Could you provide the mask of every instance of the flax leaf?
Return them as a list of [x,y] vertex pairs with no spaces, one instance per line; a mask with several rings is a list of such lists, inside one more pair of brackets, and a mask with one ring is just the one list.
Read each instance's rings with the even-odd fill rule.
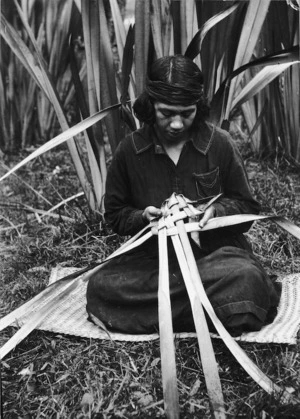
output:
[[[199,273],[191,247],[185,228],[184,221],[181,219],[175,222],[178,229],[179,241],[177,236],[172,236],[173,241],[179,264],[181,268],[183,276],[190,300],[199,344],[202,366],[204,373],[208,393],[215,418],[225,419],[225,411],[223,395],[217,365],[207,324],[199,296],[195,288],[194,282],[201,282]],[[173,195],[169,201],[169,205],[172,209],[175,215],[180,212],[179,205],[178,196]]]
[[163,49],[162,25],[161,6],[160,0],[152,0],[151,5],[152,5],[151,16],[151,27],[154,46],[157,57],[157,58],[161,58],[164,54]]
[[0,178],[0,182],[1,181],[29,162],[30,161],[44,153],[59,145],[88,128],[105,117],[112,109],[117,109],[122,104],[117,104],[98,112],[75,125],[52,139],[36,150],[28,156],[15,166],[8,172]]
[[291,63],[272,65],[274,66],[268,66],[264,68],[245,86],[232,102],[232,109],[237,108],[242,104],[250,99],[284,71],[292,65],[297,62],[291,62]]
[[150,34],[150,21],[149,17],[150,11],[150,1],[136,0],[135,5],[135,70],[136,90],[136,94],[139,95],[143,92],[145,84],[145,78],[147,73],[148,67],[148,57]]
[[[100,99],[101,107],[105,108],[118,102],[114,64],[113,56],[110,42],[110,38],[103,0],[99,0],[99,13],[100,35],[99,43],[98,47],[100,52],[99,58],[100,90]],[[119,112],[113,111],[106,118],[105,123],[110,145],[113,153],[115,151],[120,139],[119,126],[120,128],[120,116]],[[106,168],[103,163],[101,170],[103,178],[103,183],[105,186],[106,174]]]
[[118,52],[120,62],[124,61],[123,60],[123,54],[125,45],[126,35],[124,24],[121,14],[120,9],[118,5],[117,0],[108,0],[110,1],[110,5],[114,27],[115,33]]
[[186,56],[193,60],[196,56],[200,53],[203,41],[208,32],[221,21],[231,14],[231,13],[235,11],[239,4],[236,1],[233,5],[215,15],[204,23],[204,24],[194,36],[187,48],[185,52],[185,56]]
[[[46,66],[38,45],[24,13],[16,1],[15,0],[16,7],[21,20],[33,45],[35,51],[35,55],[27,51],[25,57],[24,57],[31,74],[41,83],[40,86],[45,93],[52,104],[62,129],[66,129],[69,127],[67,119],[61,106],[59,96],[53,84],[48,70]],[[92,209],[95,209],[94,193],[88,179],[74,140],[71,136],[67,143],[77,174],[88,201]],[[23,40],[17,34],[18,42],[16,50],[17,51],[25,50]]]
[[[300,227],[292,223],[288,220],[282,217],[274,215],[264,215],[242,214],[236,214],[238,215],[233,215],[214,218],[209,220],[207,224],[202,228],[199,227],[199,223],[189,223],[185,224],[186,232],[199,231],[201,232],[226,227],[256,221],[273,221],[281,227],[300,240]],[[176,234],[176,228],[170,228],[168,231],[168,235]]]
[[[248,3],[248,7],[240,37],[235,59],[234,68],[235,69],[250,61],[252,55],[260,34],[262,26],[268,11],[269,5],[271,0],[250,0]],[[225,119],[227,119],[231,108],[233,99],[238,85],[239,85],[241,78],[239,76],[231,82],[225,112]]]
[[[296,62],[299,58],[299,47],[295,46],[285,50],[279,51],[254,60],[248,63],[243,65],[232,72],[222,83],[214,95],[210,105],[211,106],[210,119],[212,123],[218,124],[222,119],[222,114],[224,106],[227,103],[228,99],[230,85],[230,81],[246,70],[249,69],[255,68],[259,66],[269,66],[277,64],[291,63]],[[248,81],[248,76],[245,80]]]
[[[183,247],[184,251],[191,273],[190,277],[191,277],[195,291],[219,334],[230,351],[240,364],[255,381],[266,391],[270,394],[274,394],[279,397],[285,402],[289,402],[298,403],[299,401],[286,390],[281,388],[274,383],[249,359],[247,355],[227,331],[216,315],[203,287],[196,263],[195,262],[185,228],[188,224],[184,224],[182,219],[175,223],[178,227],[178,231]],[[168,205],[177,210],[176,204],[174,200],[174,196],[171,197],[172,202]],[[290,227],[289,223],[283,222],[282,225],[294,232],[295,229]],[[297,226],[296,229],[300,239],[300,230]],[[214,388],[212,388],[212,398],[214,394]],[[278,222],[282,221],[281,216]],[[229,217],[219,217],[224,219]],[[183,207],[182,203],[180,200],[181,207]],[[245,216],[249,218],[252,216]]]
[[51,296],[47,303],[37,310],[32,316],[13,336],[0,350],[0,360],[2,359],[12,350],[23,340],[46,318],[46,316],[50,314],[55,306],[68,294],[78,286],[78,281],[74,281],[69,284],[61,291],[59,295],[53,294]]
[[159,274],[158,297],[159,328],[160,338],[161,365],[162,369],[162,381],[166,414],[168,418],[179,419],[179,401],[177,385],[175,353],[172,322],[172,316],[170,296],[168,260],[167,242],[166,227],[159,229],[158,237],[159,253]]

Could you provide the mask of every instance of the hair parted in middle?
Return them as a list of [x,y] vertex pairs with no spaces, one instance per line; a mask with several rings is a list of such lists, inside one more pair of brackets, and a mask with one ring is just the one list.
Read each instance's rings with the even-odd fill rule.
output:
[[136,100],[133,107],[136,117],[142,122],[151,125],[155,124],[155,119],[154,102],[160,102],[172,105],[188,106],[193,104],[197,104],[197,110],[195,118],[195,125],[206,120],[209,114],[209,109],[203,90],[203,74],[197,65],[190,59],[181,55],[163,57],[155,61],[151,67],[146,82],[146,86],[144,91]]

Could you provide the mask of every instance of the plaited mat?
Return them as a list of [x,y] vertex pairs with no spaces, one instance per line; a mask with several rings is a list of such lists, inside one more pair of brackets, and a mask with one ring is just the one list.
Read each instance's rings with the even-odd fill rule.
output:
[[[279,343],[296,344],[297,338],[297,334],[300,324],[300,273],[287,275],[278,279],[282,284],[282,293],[277,315],[272,324],[263,327],[261,331],[246,333],[234,339],[240,341],[262,343]],[[98,339],[109,339],[109,336],[95,325],[87,320],[86,305],[86,282],[80,282],[79,286],[65,297],[45,319],[38,328],[42,330],[63,334]],[[158,334],[140,335],[133,335],[117,333],[110,333],[111,340],[128,341],[147,341],[154,340],[159,338]],[[49,284],[63,277],[76,271],[78,268],[68,268],[58,266],[52,270],[49,282]],[[174,337],[179,338],[196,337],[196,333],[177,333]],[[22,325],[27,319],[25,316],[17,322]],[[218,337],[216,334],[211,336]]]

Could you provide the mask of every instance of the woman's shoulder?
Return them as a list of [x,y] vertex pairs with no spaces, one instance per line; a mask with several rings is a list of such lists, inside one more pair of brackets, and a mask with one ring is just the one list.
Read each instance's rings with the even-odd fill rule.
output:
[[228,131],[209,122],[207,124],[212,134],[212,146],[218,148],[230,150],[234,150],[236,149],[236,145],[231,135]]
[[232,142],[232,139],[230,133],[226,130],[210,122],[206,122],[206,125],[210,131],[214,139],[221,140],[228,142]]
[[148,149],[153,143],[153,137],[151,133],[152,131],[150,126],[146,125],[130,133],[124,137],[119,144],[118,148],[118,152],[131,152],[137,154],[139,154],[144,151]]

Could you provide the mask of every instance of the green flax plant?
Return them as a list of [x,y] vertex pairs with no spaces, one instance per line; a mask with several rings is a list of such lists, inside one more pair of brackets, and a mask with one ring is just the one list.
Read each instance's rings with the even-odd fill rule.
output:
[[[271,115],[280,111],[264,99],[266,88],[270,89],[280,75],[282,110],[294,92],[292,85],[299,69],[299,46],[296,40],[296,29],[288,29],[291,33],[288,40],[283,28],[279,33],[285,37],[283,42],[269,43],[268,48],[262,47],[267,43],[268,36],[272,38],[276,22],[272,21],[274,1],[269,0],[229,1],[224,2],[210,1],[135,0],[135,25],[126,30],[118,0],[69,1],[81,14],[85,58],[80,62],[72,52],[74,41],[70,41],[68,49],[80,118],[80,122],[70,129],[60,98],[50,76],[49,68],[40,51],[39,33],[35,36],[24,13],[18,8],[20,18],[34,48],[29,48],[2,15],[1,35],[35,81],[39,88],[52,104],[63,132],[36,151],[12,170],[15,170],[23,164],[61,142],[66,140],[91,210],[102,212],[108,159],[114,152],[121,138],[129,131],[140,126],[131,111],[132,101],[144,90],[146,73],[154,59],[176,53],[184,54],[196,61],[204,73],[206,93],[211,107],[211,122],[228,129],[230,122],[238,112],[242,114],[250,136],[254,139],[254,149],[258,150],[263,146],[263,126],[272,118],[266,119],[266,108]],[[286,116],[283,120],[281,132],[296,131],[297,120],[285,111]],[[296,17],[298,12],[283,1],[287,18],[281,22],[283,27]],[[84,146],[79,148],[71,135],[83,133]],[[87,153],[87,163],[82,156],[82,148]],[[115,41],[116,49],[111,47],[112,37]],[[282,137],[281,144],[287,144],[287,139]],[[89,125],[92,119],[96,125]],[[72,87],[67,97],[74,91]],[[57,64],[53,58],[52,65]]]
[[[242,105],[242,111],[248,128],[253,150],[261,155],[274,155],[278,153],[283,154],[294,163],[300,162],[299,123],[300,111],[299,106],[300,102],[299,91],[300,69],[298,61],[298,65],[287,66],[281,74],[250,100]],[[295,56],[299,61],[299,9],[290,2],[284,2],[272,1],[254,53],[255,57],[284,49],[294,48]],[[257,70],[250,70],[246,77],[251,80],[256,74]]]
[[[75,38],[79,32],[76,28],[80,22],[80,15],[72,0],[47,1],[43,0],[41,9],[39,26],[37,34],[37,40],[39,49],[42,53],[42,55],[47,64],[47,68],[59,97],[60,103],[66,113],[70,107],[74,94],[68,50],[68,41],[71,32]],[[47,141],[55,135],[57,131],[57,119],[53,105],[43,93],[39,89],[37,97],[36,106],[38,121],[38,125],[42,138]],[[68,120],[72,119],[68,116]]]
[[[47,96],[37,85],[26,68],[9,46],[3,41],[1,51],[0,84],[1,92],[0,112],[1,122],[1,149],[5,151],[16,151],[21,148],[25,148],[35,143],[42,143],[54,136],[57,131],[57,120],[52,103]],[[3,16],[12,26],[29,50],[34,54],[27,29],[23,22],[24,18],[35,37],[36,43],[56,89],[59,93],[59,99],[66,110],[69,106],[72,99],[70,69],[68,63],[67,45],[70,31],[80,17],[79,13],[75,15],[72,0],[64,1],[24,0],[20,3],[6,0],[3,3]],[[20,19],[16,7],[20,8],[24,16]]]
[[[0,53],[0,148],[6,152],[10,152],[20,147],[24,148],[28,145],[30,140],[35,134],[35,102],[37,89],[36,84],[27,71],[25,67],[21,65],[12,50],[2,41]],[[15,22],[16,16],[11,14],[11,20]],[[8,12],[8,7],[4,9]],[[2,5],[3,10],[5,5]]]
[[299,12],[289,6],[287,2],[269,1],[253,1],[247,2],[226,2],[219,14],[214,14],[213,8],[220,8],[217,2],[212,2],[211,10],[207,9],[202,2],[197,3],[199,15],[203,25],[196,39],[199,43],[202,66],[206,81],[206,93],[211,103],[212,111],[211,116],[213,122],[228,128],[230,122],[237,113],[242,114],[252,146],[253,151],[260,154],[267,153],[274,153],[280,143],[286,152],[297,160],[299,157],[296,152],[299,134]]

